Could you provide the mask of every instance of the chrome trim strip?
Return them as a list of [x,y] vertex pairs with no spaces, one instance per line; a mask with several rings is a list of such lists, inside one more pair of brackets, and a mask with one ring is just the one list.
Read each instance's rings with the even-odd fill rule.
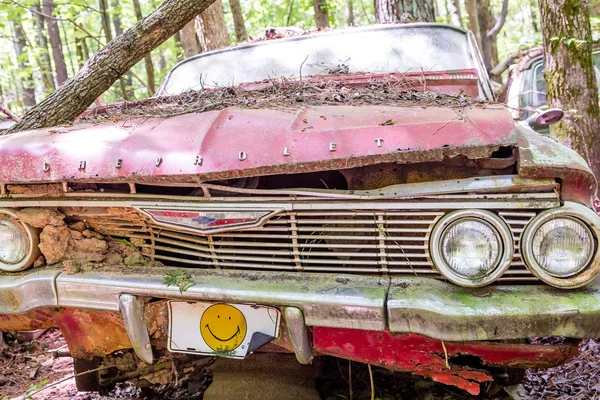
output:
[[550,336],[561,336],[577,338],[596,337],[600,336],[600,279],[596,280],[585,288],[578,290],[565,291],[545,285],[511,285],[480,288],[462,288],[452,284],[427,278],[393,278],[391,284],[387,304],[387,314],[389,327],[392,332],[408,332],[426,335],[441,340],[456,341],[520,339],[529,337]]
[[201,270],[185,269],[195,284],[182,294],[177,286],[167,286],[163,284],[164,274],[173,268],[132,268],[123,266],[123,268],[104,268],[73,275],[61,274],[56,280],[59,306],[115,311],[119,311],[119,299],[122,294],[147,297],[283,306],[293,306],[302,310],[307,325],[374,330],[385,330],[385,325],[384,305],[388,283],[387,279],[371,277],[328,274],[250,271],[211,270]]
[[134,352],[141,360],[147,364],[153,364],[153,355],[144,314],[144,304],[143,300],[129,294],[124,294],[119,297],[119,307],[128,336],[132,344]]
[[290,337],[291,343],[295,353],[297,360],[300,364],[310,364],[313,358],[311,351],[310,343],[308,338],[306,326],[303,314],[301,310],[295,307],[287,307],[285,310],[285,318]]
[[36,308],[57,306],[58,303],[55,285],[55,279],[61,272],[57,270],[46,269],[33,272],[23,273],[4,273],[0,274],[0,314],[14,314],[27,312]]
[[[462,288],[453,284],[427,278],[402,278],[384,279],[351,275],[274,273],[217,270],[211,271],[185,270],[196,284],[182,294],[177,287],[163,285],[162,280],[167,268],[130,269],[126,274],[127,266],[120,269],[99,268],[94,271],[69,275],[55,271],[37,271],[26,276],[0,275],[0,314],[17,314],[41,307],[73,307],[86,309],[119,311],[121,295],[128,294],[132,296],[267,305],[299,308],[305,318],[305,325],[416,333],[442,340],[454,341],[515,339],[547,335],[580,338],[600,336],[600,278],[581,289],[567,291],[544,285],[508,285],[479,288]],[[53,292],[55,278],[57,292]],[[11,306],[13,297],[17,302]]]

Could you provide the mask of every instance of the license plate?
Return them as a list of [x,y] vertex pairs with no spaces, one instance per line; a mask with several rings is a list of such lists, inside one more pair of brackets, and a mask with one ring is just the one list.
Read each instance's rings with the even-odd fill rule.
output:
[[168,347],[171,352],[176,352],[220,356],[232,358],[242,358],[274,339],[278,337],[281,316],[279,310],[274,307],[236,304],[195,302],[169,301],[169,322]]

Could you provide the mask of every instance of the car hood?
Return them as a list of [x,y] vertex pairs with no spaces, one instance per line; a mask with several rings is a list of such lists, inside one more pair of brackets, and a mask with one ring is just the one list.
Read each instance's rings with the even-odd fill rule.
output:
[[66,181],[138,182],[143,183],[161,182],[196,183],[210,180],[272,174],[284,174],[356,167],[385,162],[413,163],[441,160],[445,157],[464,156],[473,159],[487,158],[501,146],[517,146],[518,135],[508,111],[503,106],[477,104],[459,108],[415,106],[409,107],[387,106],[314,106],[291,109],[281,108],[246,109],[235,107],[209,112],[185,114],[168,118],[130,118],[111,121],[106,118],[101,122],[82,122],[72,126],[36,130],[0,137],[0,183]]

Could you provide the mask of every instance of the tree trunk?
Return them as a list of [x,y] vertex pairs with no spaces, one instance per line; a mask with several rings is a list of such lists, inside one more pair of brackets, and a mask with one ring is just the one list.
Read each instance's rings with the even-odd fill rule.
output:
[[13,16],[10,22],[13,30],[14,38],[14,46],[18,65],[20,72],[20,79],[22,90],[23,105],[26,110],[36,105],[35,92],[35,85],[28,62],[28,54],[25,48],[27,43],[21,25],[20,16]]
[[[106,40],[107,43],[113,40],[112,30],[110,18],[108,10],[108,0],[98,0],[98,4],[101,17],[101,21]],[[127,87],[125,78],[122,75],[119,79],[119,84],[122,97],[126,100],[128,99],[127,92]]]
[[223,8],[221,0],[215,0],[213,4],[210,6],[196,18],[196,31],[199,39],[202,52],[205,52],[222,48],[229,46],[231,42],[227,29],[224,18]]
[[529,0],[529,5],[531,22],[532,28],[534,33],[539,33],[539,27],[538,20],[537,7],[536,0]]
[[465,0],[465,4],[466,10],[468,14],[469,20],[469,24],[468,28],[474,35],[477,41],[478,46],[481,50],[482,47],[480,31],[478,15],[477,8],[477,0]]
[[66,81],[54,92],[24,115],[20,122],[12,127],[7,133],[71,123],[100,95],[105,91],[135,64],[179,30],[191,19],[202,12],[211,4],[213,0],[166,0],[155,11],[135,24],[122,35],[116,38],[90,58],[78,73]]
[[[147,81],[147,85],[148,95],[151,96],[156,92],[155,76],[155,72],[152,58],[151,53],[149,53],[144,59]],[[137,19],[139,21],[143,19],[143,16],[140,5],[139,0],[133,0],[134,11]]]
[[394,23],[399,22],[403,23],[410,22],[435,22],[435,0],[374,0],[375,12],[377,23]]
[[313,4],[315,15],[315,20],[317,29],[321,29],[329,27],[329,22],[328,7],[327,0],[313,0]]
[[35,1],[32,5],[34,24],[37,32],[36,37],[36,44],[40,49],[40,65],[42,78],[47,91],[48,92],[54,91],[56,88],[52,71],[52,66],[49,53],[47,40],[44,31],[44,20],[39,2]]
[[[111,5],[112,9],[114,10],[114,14],[112,19],[116,37],[123,34],[122,22],[120,16],[121,11],[118,0],[112,0]],[[125,98],[130,99],[134,97],[133,88],[132,75],[130,70],[121,79],[122,84],[124,84],[126,94]]]
[[449,7],[449,13],[451,18],[452,24],[462,27],[463,26],[462,19],[460,4],[460,0],[450,0]]
[[184,52],[184,57],[188,58],[201,53],[200,46],[195,30],[195,20],[192,20],[185,25],[180,32],[180,45]]
[[562,109],[566,114],[562,121],[549,127],[551,134],[566,142],[586,160],[597,178],[600,178],[600,109],[598,101],[598,91],[592,58],[592,38],[588,5],[588,0],[540,0],[541,27],[544,46],[544,63],[548,106]]
[[230,4],[235,30],[236,39],[238,43],[246,41],[248,38],[247,30],[246,29],[241,6],[240,0],[230,0]]
[[353,26],[355,25],[355,21],[353,5],[353,0],[347,0],[346,3],[347,4],[346,11],[346,20],[347,26]]
[[56,80],[59,86],[66,80],[68,76],[65,60],[62,49],[62,43],[58,26],[57,20],[52,17],[55,8],[53,0],[42,0],[43,13],[46,15],[46,21],[47,29],[53,56],[56,75]]

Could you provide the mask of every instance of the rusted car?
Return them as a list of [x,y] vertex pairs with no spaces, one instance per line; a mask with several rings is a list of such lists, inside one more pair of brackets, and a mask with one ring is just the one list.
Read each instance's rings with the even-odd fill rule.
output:
[[[600,336],[599,256],[600,218],[592,208],[598,185],[586,163],[574,152],[514,122],[506,106],[495,104],[473,35],[455,27],[436,24],[403,24],[350,29],[248,44],[191,57],[174,67],[155,98],[89,110],[73,125],[17,133],[0,138],[0,269],[0,331],[60,327],[79,371],[135,354],[137,366],[172,360],[176,354],[211,355],[241,359],[256,351],[288,351],[305,365],[320,356],[332,356],[416,374],[477,394],[489,383],[510,384],[524,368],[557,366],[577,354],[577,339]],[[527,339],[544,336],[565,336],[560,344],[540,345]],[[105,373],[78,376],[79,388],[90,389],[89,376],[104,383]]]
[[[505,64],[511,64],[506,83],[499,97],[499,101],[506,102],[510,108],[514,119],[518,121],[524,121],[536,114],[537,110],[547,108],[546,93],[546,82],[544,77],[543,58],[543,48],[531,48],[533,49],[524,50],[510,58],[511,61]],[[595,48],[593,54],[594,68],[597,80],[600,84],[600,48]],[[536,126],[534,122],[532,127],[537,131],[541,133],[549,133],[547,126]]]

